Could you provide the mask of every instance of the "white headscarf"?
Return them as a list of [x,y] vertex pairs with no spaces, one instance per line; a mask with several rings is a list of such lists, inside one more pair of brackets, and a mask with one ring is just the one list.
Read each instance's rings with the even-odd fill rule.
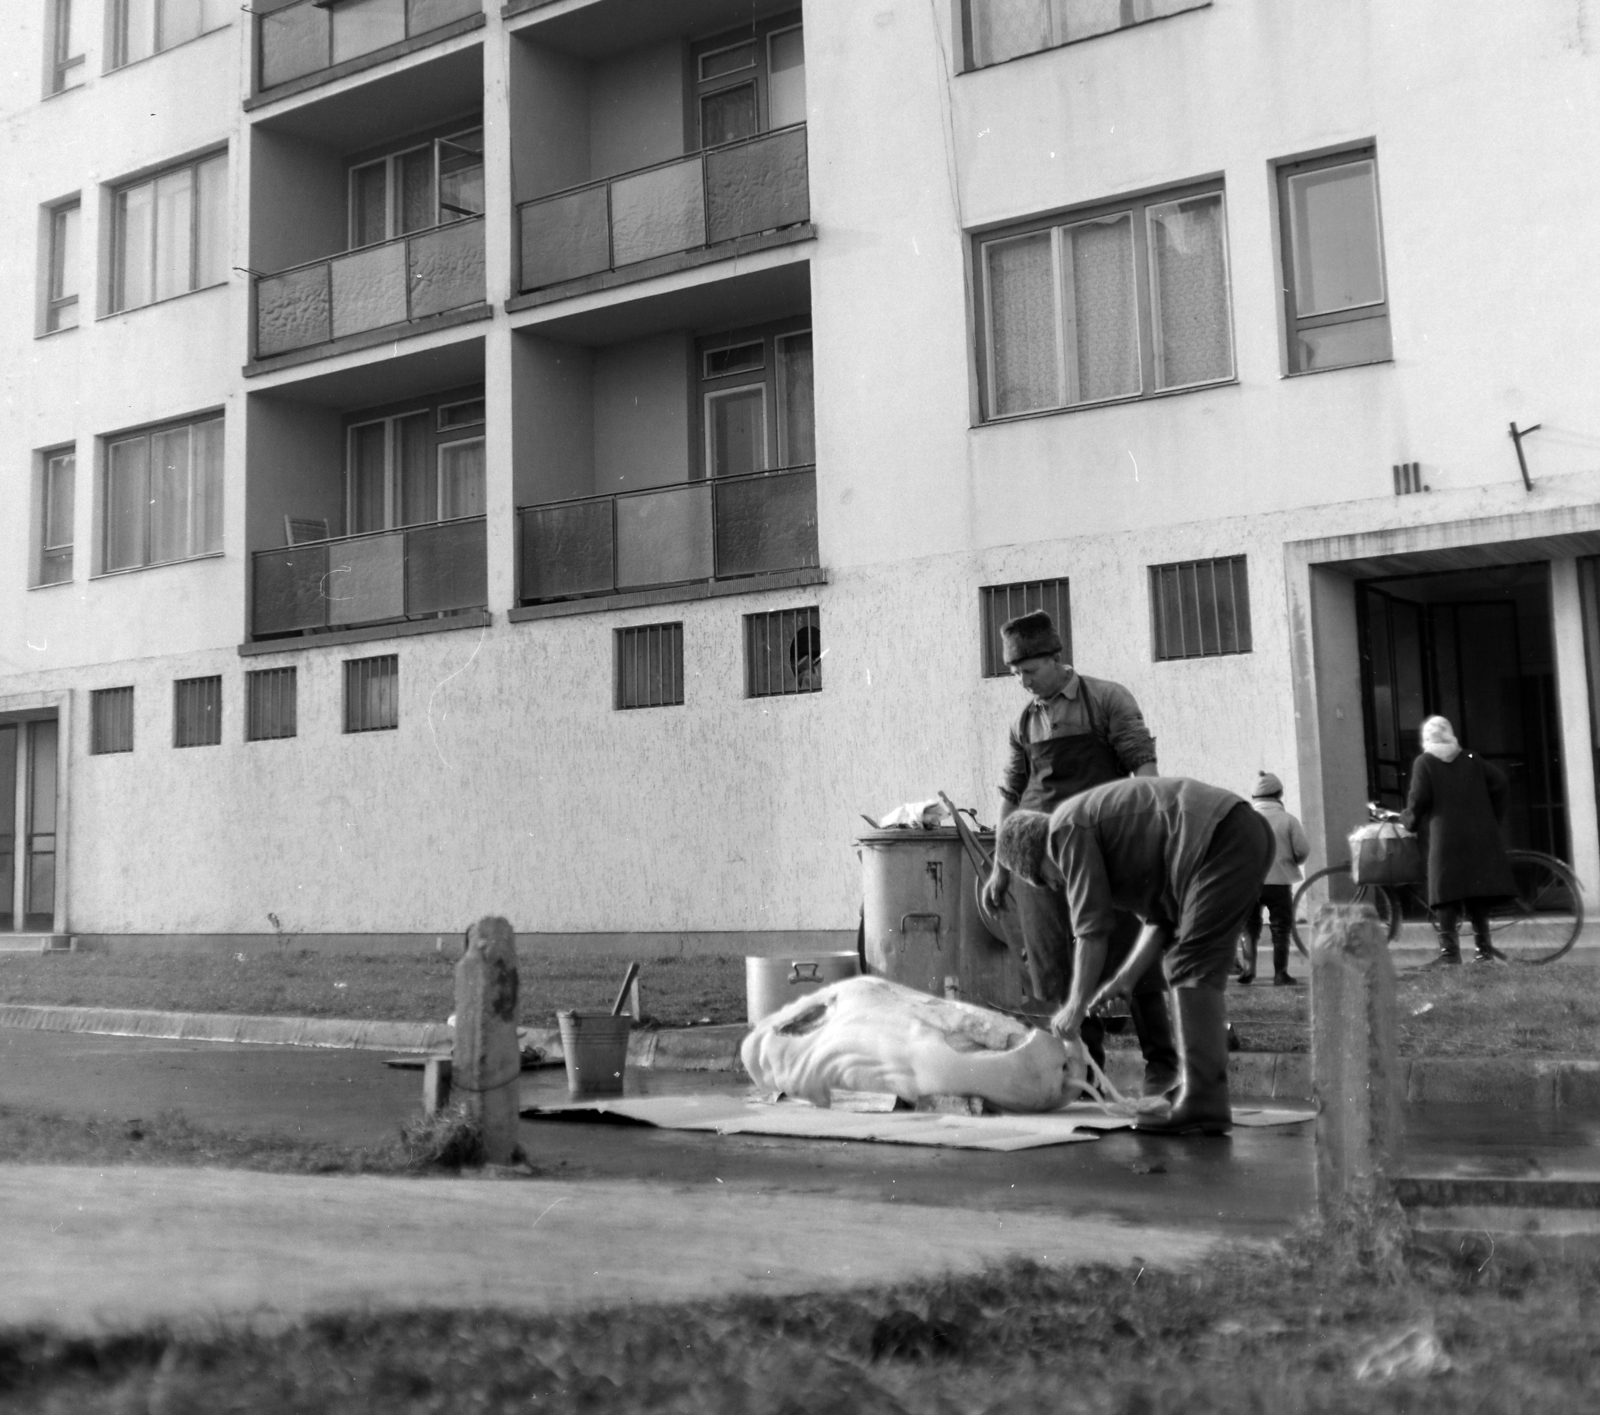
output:
[[1441,716],[1432,716],[1424,722],[1421,729],[1423,751],[1445,762],[1453,761],[1462,749],[1449,721]]

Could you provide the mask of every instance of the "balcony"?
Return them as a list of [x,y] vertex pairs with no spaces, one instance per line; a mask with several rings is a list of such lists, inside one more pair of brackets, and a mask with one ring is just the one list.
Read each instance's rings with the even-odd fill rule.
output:
[[427,35],[456,22],[482,15],[482,0],[336,0],[293,0],[267,13],[257,12],[257,90],[268,90]]
[[486,521],[479,516],[257,551],[252,554],[252,639],[259,639],[402,622],[483,609],[487,606]]
[[305,263],[255,280],[255,358],[260,359],[303,350],[354,335],[399,326],[485,302],[483,217],[472,217],[329,258]]
[[704,250],[714,255],[716,247],[741,238],[804,223],[809,219],[806,128],[803,123],[527,201],[518,207],[521,266],[519,289],[525,293],[681,253]]
[[529,506],[519,509],[521,603],[532,604],[812,568],[818,565],[815,467],[807,466]]

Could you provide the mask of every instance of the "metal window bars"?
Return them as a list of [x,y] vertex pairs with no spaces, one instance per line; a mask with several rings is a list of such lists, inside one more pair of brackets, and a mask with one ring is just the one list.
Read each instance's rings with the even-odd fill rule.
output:
[[1072,648],[1069,579],[1062,578],[980,587],[980,626],[983,678],[1008,677],[1009,671],[1004,659],[1001,629],[1008,620],[1039,609],[1049,614],[1063,645],[1062,657],[1064,662],[1072,662]]
[[615,707],[620,710],[684,704],[684,686],[682,622],[673,622],[617,629],[615,640]]
[[1154,658],[1159,661],[1251,652],[1252,646],[1246,556],[1238,556],[1150,566],[1150,589]]
[[173,747],[181,748],[221,744],[222,689],[220,675],[175,681],[174,686],[174,720]]
[[297,735],[297,676],[295,666],[246,672],[246,741],[258,741],[292,738]]
[[753,698],[821,692],[822,686],[822,647],[819,610],[815,606],[745,615],[746,696]]
[[345,733],[351,733],[398,729],[398,654],[392,654],[348,661],[344,663],[345,715]]
[[134,735],[134,690],[132,686],[91,690],[91,755],[132,752]]

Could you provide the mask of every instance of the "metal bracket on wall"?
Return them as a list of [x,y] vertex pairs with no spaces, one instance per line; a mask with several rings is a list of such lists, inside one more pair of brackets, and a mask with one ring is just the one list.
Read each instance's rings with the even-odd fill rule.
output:
[[1429,489],[1421,480],[1420,463],[1409,462],[1392,465],[1392,471],[1394,482],[1394,491],[1397,496],[1425,491]]
[[1509,434],[1515,445],[1519,466],[1526,490],[1532,491],[1532,484],[1522,446],[1522,439],[1540,428],[1543,424],[1536,424],[1520,430],[1514,421],[1509,424]]

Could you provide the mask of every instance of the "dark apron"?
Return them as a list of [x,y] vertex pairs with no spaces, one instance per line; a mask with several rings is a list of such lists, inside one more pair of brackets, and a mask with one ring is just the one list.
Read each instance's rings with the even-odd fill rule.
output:
[[1028,744],[1030,773],[1027,785],[1018,803],[1020,808],[1049,813],[1070,797],[1097,786],[1120,779],[1127,774],[1111,747],[1092,731],[1072,736],[1052,738]]

